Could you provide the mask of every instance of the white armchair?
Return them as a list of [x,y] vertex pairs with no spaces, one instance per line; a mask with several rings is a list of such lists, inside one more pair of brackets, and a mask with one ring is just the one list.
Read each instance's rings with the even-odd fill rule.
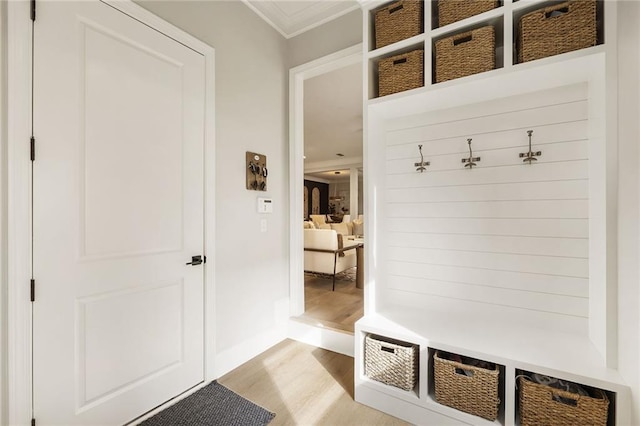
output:
[[335,290],[335,275],[357,265],[356,249],[359,244],[352,241],[344,240],[342,248],[339,249],[338,234],[335,230],[327,229],[304,229],[304,268],[305,272],[314,272],[333,276],[333,290]]

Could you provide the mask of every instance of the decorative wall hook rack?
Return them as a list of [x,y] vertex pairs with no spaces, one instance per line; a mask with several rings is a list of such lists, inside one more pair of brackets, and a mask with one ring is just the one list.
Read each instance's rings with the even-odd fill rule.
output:
[[251,152],[246,152],[246,189],[250,190],[265,191],[267,190],[267,181],[268,171],[266,163],[266,156],[264,155]]
[[537,161],[537,157],[542,155],[542,152],[540,151],[533,152],[532,149],[532,140],[531,142],[533,130],[528,130],[527,132],[529,140],[529,151],[525,153],[520,153],[518,157],[523,158],[523,162],[528,162],[530,165],[533,161]]
[[469,169],[471,169],[478,164],[475,163],[481,161],[481,157],[473,157],[473,155],[471,145],[472,139],[470,138],[468,139],[467,139],[469,150],[469,156],[468,158],[464,158],[460,161],[463,163],[467,163],[463,166],[465,167],[469,167]]
[[422,172],[426,171],[426,166],[427,166],[431,165],[429,161],[425,162],[424,159],[422,151],[422,145],[418,145],[421,159],[421,161],[413,164],[416,167],[416,171]]

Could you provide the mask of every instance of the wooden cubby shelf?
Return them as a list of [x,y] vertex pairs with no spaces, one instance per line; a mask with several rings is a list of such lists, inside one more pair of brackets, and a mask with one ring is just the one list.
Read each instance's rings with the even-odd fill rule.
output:
[[[493,72],[498,71],[513,72],[518,64],[516,45],[519,20],[527,13],[547,6],[560,3],[556,0],[501,0],[498,7],[444,26],[438,26],[437,7],[437,0],[424,0],[422,9],[423,31],[411,37],[380,48],[376,48],[374,32],[375,22],[375,12],[395,2],[376,1],[362,4],[365,9],[364,20],[365,59],[368,63],[365,79],[367,90],[367,99],[372,100],[378,98],[378,90],[377,61],[381,58],[405,52],[409,48],[424,48],[424,74],[425,82],[423,90],[430,90],[433,85],[443,83],[436,83],[434,74],[435,64],[435,56],[434,43],[442,38],[490,25],[495,27],[495,55],[496,63]],[[604,44],[604,0],[597,0],[598,45]],[[572,57],[592,54],[591,47],[559,55],[551,61],[561,61],[568,55]],[[486,77],[489,71],[460,78],[466,79]],[[549,58],[544,58],[532,62],[544,61]]]

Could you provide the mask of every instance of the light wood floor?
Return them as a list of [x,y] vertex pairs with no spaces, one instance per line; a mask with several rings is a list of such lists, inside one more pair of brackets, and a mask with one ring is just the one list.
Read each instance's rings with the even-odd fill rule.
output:
[[332,279],[305,274],[305,313],[297,319],[314,324],[320,324],[325,327],[354,333],[354,323],[364,315],[363,290],[355,287],[355,280],[343,279],[336,279],[336,290],[332,292]]
[[218,382],[277,415],[269,425],[355,425],[407,425],[407,423],[354,401],[354,367],[353,358],[290,340],[286,340],[220,378]]

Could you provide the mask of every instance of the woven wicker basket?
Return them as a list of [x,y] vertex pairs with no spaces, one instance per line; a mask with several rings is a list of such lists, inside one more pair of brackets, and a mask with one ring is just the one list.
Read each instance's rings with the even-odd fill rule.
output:
[[[492,421],[497,419],[500,400],[498,394],[499,372],[498,367],[494,370],[489,370],[441,358],[437,351],[434,355],[434,368],[436,401],[440,403],[457,409]],[[473,372],[469,377],[463,372]]]
[[437,83],[495,69],[495,32],[493,26],[486,26],[478,29],[444,38],[435,42],[435,79]]
[[576,0],[559,4],[534,11],[523,16],[519,22],[518,33],[518,59],[520,63],[568,52],[592,46],[597,45],[596,0]]
[[418,346],[403,342],[393,340],[374,335],[367,335],[365,339],[365,375],[374,380],[409,391],[413,389],[416,383],[418,376]]
[[573,426],[578,425],[603,426],[607,424],[609,400],[602,391],[594,389],[596,397],[583,396],[561,390],[555,389],[545,385],[535,383],[523,376],[519,376],[520,421],[522,426],[536,426],[540,425],[553,426]]
[[410,52],[379,60],[378,66],[379,96],[383,96],[415,88],[420,87],[424,85],[424,54],[423,50],[415,50]]
[[493,9],[499,6],[499,2],[496,0],[438,0],[438,23],[440,27],[444,26]]
[[375,48],[380,48],[404,39],[420,34],[422,31],[422,1],[414,0],[400,0],[389,5],[375,12],[375,30]]

